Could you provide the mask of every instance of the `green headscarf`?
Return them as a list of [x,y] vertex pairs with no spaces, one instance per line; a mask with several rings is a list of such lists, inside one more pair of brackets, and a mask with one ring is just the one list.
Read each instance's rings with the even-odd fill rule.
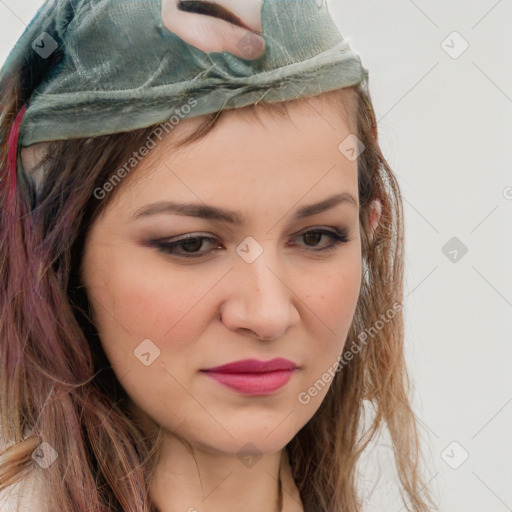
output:
[[342,37],[328,11],[327,4],[318,0],[263,0],[261,18],[266,49],[264,55],[256,59],[244,59],[227,52],[203,52],[166,28],[161,15],[161,0],[54,0],[46,3],[37,13],[13,49],[1,71],[2,80],[22,61],[40,80],[31,97],[20,128],[20,145],[25,146],[44,141],[95,136],[137,129],[168,121],[177,114],[181,119],[199,116],[224,109],[233,109],[260,102],[278,102],[315,95],[360,83],[368,74],[359,57]]

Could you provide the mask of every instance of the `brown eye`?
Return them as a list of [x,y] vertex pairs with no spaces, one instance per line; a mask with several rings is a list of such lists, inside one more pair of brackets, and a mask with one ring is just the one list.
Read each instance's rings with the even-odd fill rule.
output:
[[318,243],[322,238],[323,234],[318,232],[309,232],[303,235],[306,243],[306,245],[317,245]]
[[[151,245],[157,248],[160,252],[178,257],[189,258],[197,258],[205,256],[214,249],[221,249],[222,247],[219,241],[215,238],[204,236],[196,236],[192,235],[175,240],[155,240],[150,242]],[[210,251],[204,250],[210,246]]]
[[[332,250],[336,249],[338,245],[350,241],[347,230],[343,230],[339,232],[335,232],[327,229],[314,229],[302,233],[298,237],[303,239],[305,246],[309,248],[313,252],[319,252]],[[326,244],[319,246],[319,243],[323,237],[331,240],[331,243],[327,245]]]
[[192,238],[194,239],[186,240],[184,241],[180,244],[184,251],[193,253],[196,252],[202,247],[203,243],[203,239],[199,238]]

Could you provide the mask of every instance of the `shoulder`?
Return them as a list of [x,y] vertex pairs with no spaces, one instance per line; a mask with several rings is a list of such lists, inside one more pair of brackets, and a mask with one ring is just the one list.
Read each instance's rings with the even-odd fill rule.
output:
[[[43,498],[44,494],[43,483],[43,469],[34,464],[35,466],[25,473],[19,481],[0,490],[0,512],[47,512],[47,507]],[[4,450],[6,446],[0,435],[0,453]]]
[[7,487],[7,488],[0,490],[0,512],[22,512],[45,511],[46,504],[41,502],[42,488],[42,482],[40,476],[34,471],[20,481]]

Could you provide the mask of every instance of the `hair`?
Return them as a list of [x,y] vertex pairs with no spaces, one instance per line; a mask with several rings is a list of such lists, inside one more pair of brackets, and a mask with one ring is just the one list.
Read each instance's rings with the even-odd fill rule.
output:
[[[14,121],[40,79],[23,66],[0,83],[1,188],[0,195],[0,424],[7,447],[0,455],[0,490],[24,478],[29,470],[39,470],[31,455],[43,440],[57,450],[58,458],[43,473],[49,509],[82,512],[154,512],[148,490],[158,451],[160,437],[149,437],[127,407],[127,397],[109,365],[90,317],[89,303],[78,276],[86,231],[123,185],[119,185],[100,202],[93,194],[147,139],[156,126],[123,133],[46,143],[39,165],[45,172],[38,200],[32,187],[16,185],[16,174],[9,164],[9,141]],[[306,512],[360,511],[363,505],[359,485],[358,462],[362,453],[385,427],[389,433],[404,507],[411,512],[425,512],[434,504],[421,475],[423,466],[416,421],[410,404],[411,388],[404,358],[404,333],[401,306],[403,297],[403,213],[399,186],[379,147],[376,121],[366,80],[354,88],[356,133],[365,148],[358,158],[358,177],[363,273],[360,296],[345,346],[357,355],[337,373],[318,411],[286,446],[294,478]],[[201,139],[213,129],[223,112],[204,116],[204,122],[181,146]],[[370,223],[371,202],[380,199],[382,210],[378,226],[372,231]],[[264,106],[272,112],[287,111],[287,102]],[[368,425],[364,426],[366,405],[374,410]],[[371,337],[361,344],[361,334],[371,329]],[[384,322],[381,317],[391,310],[395,313]],[[338,106],[345,109],[340,91]]]

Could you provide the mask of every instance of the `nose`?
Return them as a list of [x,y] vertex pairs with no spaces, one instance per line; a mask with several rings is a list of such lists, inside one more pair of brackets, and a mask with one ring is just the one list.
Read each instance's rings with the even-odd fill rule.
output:
[[277,259],[266,256],[271,250],[266,250],[254,262],[248,263],[241,258],[229,274],[229,281],[226,285],[227,295],[220,308],[220,319],[226,328],[242,335],[250,335],[262,340],[274,340],[283,337],[287,330],[298,324],[300,316],[296,306],[297,302],[297,297],[293,291],[293,286],[288,275],[279,264]]
[[262,30],[261,11],[264,0],[218,0],[214,1],[200,0],[162,0],[162,17],[165,27],[190,44],[204,52],[218,52],[227,51],[243,59],[252,59],[259,58],[264,53],[265,47],[264,39],[260,34]]

